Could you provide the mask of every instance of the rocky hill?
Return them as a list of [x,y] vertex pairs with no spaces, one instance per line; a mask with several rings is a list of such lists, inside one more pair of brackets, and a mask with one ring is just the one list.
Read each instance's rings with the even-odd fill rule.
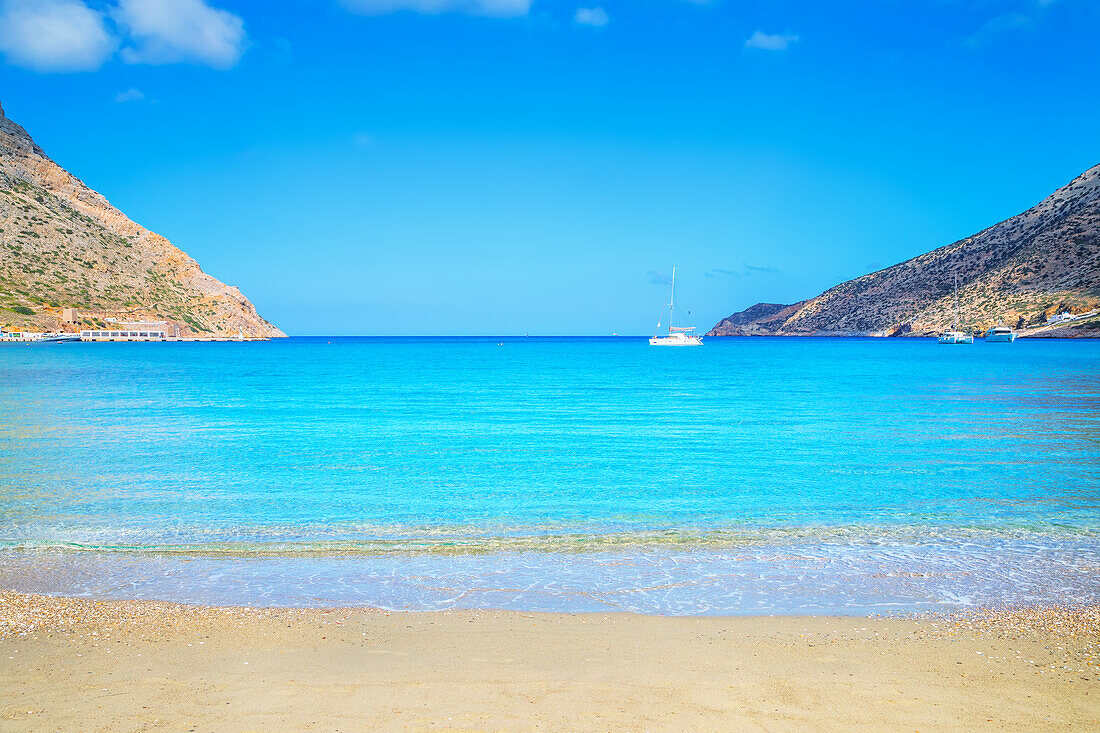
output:
[[[166,321],[179,327],[182,336],[212,336],[277,337],[285,334],[258,315],[253,305],[237,288],[228,286],[202,271],[198,264],[166,239],[134,223],[99,194],[53,162],[20,126],[7,118],[0,107],[0,325],[7,330],[73,330],[104,325],[108,317],[121,321]],[[77,310],[77,322],[67,324],[61,319],[67,307]]]
[[959,276],[959,328],[976,332],[1001,324],[1020,328],[1042,324],[1056,312],[1084,313],[1100,308],[1100,165],[1096,165],[1030,209],[974,235],[893,266],[837,285],[816,297],[791,305],[760,303],[720,321],[707,335],[930,335],[951,326],[954,315],[954,276]]

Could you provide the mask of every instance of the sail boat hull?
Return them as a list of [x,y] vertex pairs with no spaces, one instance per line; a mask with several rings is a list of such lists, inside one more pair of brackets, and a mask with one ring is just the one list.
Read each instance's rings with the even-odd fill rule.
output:
[[969,334],[955,330],[943,332],[937,339],[940,344],[973,344],[973,336]]
[[663,337],[655,336],[650,338],[649,344],[656,346],[702,346],[703,342],[701,337],[679,333],[676,333],[672,335]]

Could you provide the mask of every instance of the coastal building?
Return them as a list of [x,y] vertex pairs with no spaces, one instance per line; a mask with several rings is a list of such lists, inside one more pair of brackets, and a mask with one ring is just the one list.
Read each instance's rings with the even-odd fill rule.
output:
[[82,330],[80,334],[80,341],[162,341],[169,338],[164,326],[151,327],[132,329],[104,330]]
[[38,335],[16,331],[0,331],[0,342],[24,342],[30,340],[30,337]]
[[1078,316],[1067,311],[1050,317],[1046,323],[1047,325],[1061,323],[1076,320]]
[[79,318],[76,309],[72,308],[64,308],[63,313],[62,320],[67,323],[74,323],[78,322]]

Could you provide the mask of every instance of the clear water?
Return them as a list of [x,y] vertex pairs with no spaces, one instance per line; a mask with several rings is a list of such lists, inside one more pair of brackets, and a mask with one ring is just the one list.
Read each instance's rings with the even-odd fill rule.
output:
[[951,608],[988,603],[1095,602],[1100,596],[1100,341],[1033,341],[948,347],[923,339],[711,339],[703,349],[656,349],[637,339],[319,339],[219,344],[71,344],[0,347],[0,586],[53,593],[243,604],[363,604],[393,608],[491,607],[536,610],[626,609],[652,613],[844,613]]

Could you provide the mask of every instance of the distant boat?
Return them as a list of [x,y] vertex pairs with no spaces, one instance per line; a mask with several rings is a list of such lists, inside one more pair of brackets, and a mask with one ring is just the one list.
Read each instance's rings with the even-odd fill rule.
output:
[[973,335],[965,333],[958,330],[958,297],[957,274],[955,276],[955,312],[953,325],[952,329],[944,332],[938,337],[938,343],[943,344],[973,344]]
[[973,344],[973,335],[955,330],[949,330],[940,334],[938,338],[938,343],[943,344]]
[[74,333],[54,332],[52,333],[43,333],[38,341],[40,343],[52,343],[75,342],[80,341],[80,335]]
[[987,331],[985,335],[986,342],[1012,342],[1017,338],[1017,334],[1010,328],[1005,326],[995,326]]
[[[674,309],[675,267],[673,267],[669,311],[668,331],[667,336],[659,336],[655,334],[649,341],[650,345],[663,346],[703,346],[702,338],[691,333],[695,327],[677,327],[672,325]],[[656,328],[660,330],[660,321]]]
[[80,340],[80,335],[78,334],[59,332],[6,332],[0,334],[0,343],[17,343],[30,344],[53,343],[71,342]]

